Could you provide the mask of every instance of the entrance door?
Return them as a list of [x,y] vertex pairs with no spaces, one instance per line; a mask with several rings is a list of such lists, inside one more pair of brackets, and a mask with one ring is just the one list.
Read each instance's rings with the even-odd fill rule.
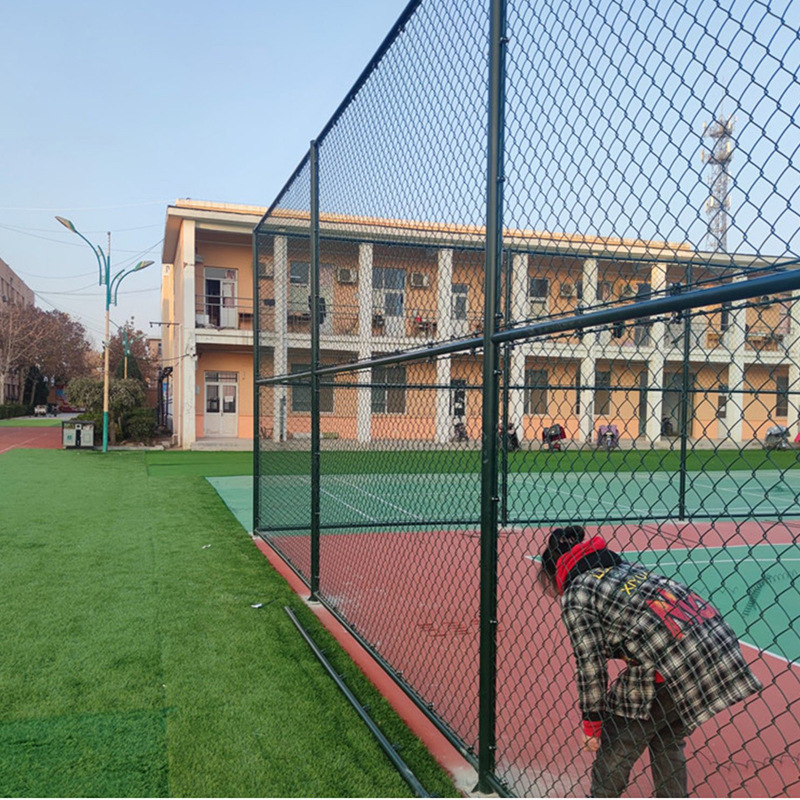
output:
[[205,397],[204,436],[217,437],[235,438],[238,434],[238,373],[222,372],[205,372]]
[[220,328],[238,328],[236,301],[237,270],[212,267],[206,267],[205,272],[205,312],[208,318],[208,323],[211,327]]

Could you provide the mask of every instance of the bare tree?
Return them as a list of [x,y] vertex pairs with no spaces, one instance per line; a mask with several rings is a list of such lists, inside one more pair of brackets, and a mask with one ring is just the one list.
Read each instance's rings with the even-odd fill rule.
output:
[[5,390],[6,382],[9,376],[25,369],[36,362],[39,350],[46,341],[49,334],[49,328],[44,312],[32,305],[6,302],[0,305],[0,406],[6,402]]
[[63,312],[55,311],[46,312],[32,305],[5,303],[0,306],[0,405],[5,402],[5,384],[8,375],[36,367],[41,375],[51,383],[66,383],[69,379],[85,374],[89,369],[89,355],[91,348],[86,336],[85,329]]

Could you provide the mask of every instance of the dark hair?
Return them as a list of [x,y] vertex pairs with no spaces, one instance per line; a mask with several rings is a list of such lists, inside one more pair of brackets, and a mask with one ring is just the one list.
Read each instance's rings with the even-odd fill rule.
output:
[[551,579],[555,578],[557,561],[575,545],[583,541],[585,534],[584,528],[578,525],[571,525],[564,528],[553,529],[549,537],[546,546],[542,553],[542,571]]

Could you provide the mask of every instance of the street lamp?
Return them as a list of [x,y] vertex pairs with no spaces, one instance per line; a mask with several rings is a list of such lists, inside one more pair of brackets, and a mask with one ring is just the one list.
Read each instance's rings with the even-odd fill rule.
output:
[[111,248],[110,243],[111,233],[107,233],[108,243],[106,253],[97,245],[93,245],[84,235],[79,232],[71,221],[56,215],[56,220],[70,231],[76,234],[88,244],[97,258],[99,269],[99,285],[105,286],[105,321],[104,366],[103,414],[103,442],[102,449],[105,454],[108,449],[109,397],[109,345],[110,307],[112,303],[117,305],[117,294],[120,282],[128,275],[145,268],[155,262],[151,261],[140,261],[132,268],[126,271],[121,269],[112,279],[110,274],[111,270],[110,258]]

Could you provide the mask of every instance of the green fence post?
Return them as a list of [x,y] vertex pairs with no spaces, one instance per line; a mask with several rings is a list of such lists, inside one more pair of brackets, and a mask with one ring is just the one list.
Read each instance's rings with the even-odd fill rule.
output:
[[310,283],[311,339],[311,518],[310,545],[311,549],[310,580],[310,600],[317,600],[320,580],[320,404],[319,377],[319,328],[320,324],[319,305],[319,173],[317,140],[312,140],[310,146]]
[[496,747],[497,609],[498,472],[497,450],[499,438],[497,432],[499,405],[499,347],[493,340],[498,325],[500,272],[502,264],[503,172],[506,34],[506,0],[492,0],[490,8],[489,88],[488,103],[486,259],[485,280],[482,435],[480,591],[480,627],[478,789],[484,792],[492,791],[491,778],[494,772]]
[[252,252],[253,256],[253,324],[253,405],[253,516],[252,529],[254,533],[259,527],[259,518],[260,499],[259,495],[260,481],[260,388],[258,380],[260,375],[259,334],[259,288],[258,261],[259,248],[258,243],[259,233],[257,227],[253,234]]

